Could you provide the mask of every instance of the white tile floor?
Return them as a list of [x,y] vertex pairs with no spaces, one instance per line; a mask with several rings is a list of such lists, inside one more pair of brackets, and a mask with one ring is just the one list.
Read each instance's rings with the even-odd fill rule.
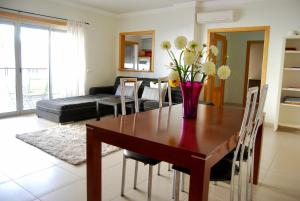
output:
[[[86,200],[86,165],[73,166],[49,155],[15,138],[15,134],[27,132],[41,129],[56,126],[57,124],[38,118],[34,115],[28,115],[12,118],[0,119],[0,201],[82,201]],[[255,201],[300,201],[300,133],[277,132],[273,132],[271,128],[266,127],[264,135],[260,183],[255,189],[254,195]],[[103,200],[108,201],[141,201],[146,200],[147,178],[147,166],[139,164],[138,186],[138,190],[133,190],[133,171],[134,163],[130,160],[127,168],[125,197],[120,197],[122,151],[107,155],[103,160]],[[166,201],[171,200],[171,191],[172,173],[167,171],[167,164],[163,164],[162,169],[162,176],[154,175],[153,182],[153,190],[152,201]],[[228,200],[229,193],[227,184],[220,183],[216,186],[210,185],[210,201],[223,201]],[[188,200],[188,193],[181,193],[181,200]]]

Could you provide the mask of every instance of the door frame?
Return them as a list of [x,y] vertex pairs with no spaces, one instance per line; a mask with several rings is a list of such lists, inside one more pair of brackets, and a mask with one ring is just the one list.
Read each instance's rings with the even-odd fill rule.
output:
[[[216,106],[220,106],[223,105],[224,97],[224,90],[225,84],[224,80],[219,80],[219,84],[220,85],[216,86],[216,77],[212,77],[210,78],[211,86],[211,90],[214,90],[215,92],[216,93],[208,94],[212,96],[208,98],[210,98],[212,103]],[[216,46],[218,46],[217,41],[221,41],[222,43],[222,49],[218,51],[222,52],[220,53],[222,54],[221,63],[220,65],[226,65],[227,57],[227,37],[215,32],[216,33],[212,33],[212,34],[214,38],[214,44],[211,44]],[[214,63],[217,63],[217,56],[212,56]],[[207,98],[207,92],[205,94],[205,98]],[[203,90],[207,91],[207,89],[206,88]]]
[[243,101],[243,106],[245,106],[246,102],[246,97],[249,81],[248,82],[249,75],[249,71],[250,55],[250,51],[251,45],[255,44],[259,44],[264,43],[264,40],[249,40],[248,42],[247,40],[246,56],[245,73],[244,80],[244,84]]
[[[261,86],[263,86],[266,82],[267,65],[268,59],[269,38],[270,36],[270,26],[252,26],[248,27],[242,27],[222,28],[214,28],[208,29],[207,42],[208,48],[210,45],[211,34],[217,32],[250,32],[263,31],[264,33],[264,44],[263,59],[262,63],[261,80]],[[205,90],[205,97],[211,98],[212,96],[212,85],[210,79],[206,82],[205,87],[207,87],[207,90]],[[209,99],[205,101],[211,102],[212,100],[210,99],[209,101]]]

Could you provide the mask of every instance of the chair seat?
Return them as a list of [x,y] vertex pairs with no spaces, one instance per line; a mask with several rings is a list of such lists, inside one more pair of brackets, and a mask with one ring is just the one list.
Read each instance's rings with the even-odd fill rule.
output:
[[151,165],[153,166],[161,162],[162,161],[157,160],[147,156],[134,152],[128,150],[124,150],[124,152],[123,153],[126,158],[129,158],[143,163],[147,165]]
[[[220,161],[211,168],[210,179],[212,181],[227,181],[231,180],[231,175],[232,161],[225,159],[223,159]],[[190,169],[184,168],[179,166],[173,165],[172,168],[177,171],[190,175]],[[238,166],[236,166],[236,172],[240,171],[239,170]]]

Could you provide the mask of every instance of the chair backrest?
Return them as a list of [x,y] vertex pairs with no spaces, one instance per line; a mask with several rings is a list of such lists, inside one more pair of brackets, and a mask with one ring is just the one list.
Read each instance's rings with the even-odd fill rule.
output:
[[159,107],[161,108],[163,105],[161,84],[162,82],[166,82],[167,83],[167,87],[168,95],[169,106],[172,106],[172,100],[171,87],[168,82],[168,77],[161,77],[159,78],[158,79],[158,86],[159,102]]
[[[262,124],[264,119],[264,115],[263,111],[265,104],[268,89],[268,85],[264,85],[261,89],[260,93],[260,97],[258,106],[254,121],[253,127],[251,135],[248,146],[247,165],[247,182],[248,180],[246,187],[246,196],[247,200],[252,200],[252,196],[253,192],[252,193],[253,185],[253,175],[254,167],[253,169],[254,159],[255,145],[257,133],[259,128]],[[250,181],[250,186],[249,184]]]
[[254,121],[254,123],[252,133],[252,137],[255,138],[257,134],[258,129],[262,124],[264,119],[264,115],[263,111],[265,104],[267,94],[268,90],[268,85],[265,84],[262,88],[260,92],[260,96],[258,108],[256,114]]
[[121,85],[121,103],[122,115],[126,115],[126,106],[125,89],[125,84],[129,82],[134,84],[134,98],[135,108],[135,112],[139,112],[138,94],[137,79],[138,78],[122,78],[120,79]]
[[[256,109],[257,97],[259,89],[258,87],[253,87],[248,89],[246,103],[244,114],[240,131],[239,136],[238,142],[236,148],[234,152],[233,163],[232,167],[231,180],[231,187],[230,200],[233,201],[234,199],[234,177],[236,170],[235,165],[238,160],[239,162],[239,166],[241,167],[241,166],[243,159],[245,148],[252,130],[254,121],[254,114]],[[241,194],[242,168],[241,168],[239,168],[238,190],[238,200],[241,200]],[[239,155],[239,160],[238,158]]]

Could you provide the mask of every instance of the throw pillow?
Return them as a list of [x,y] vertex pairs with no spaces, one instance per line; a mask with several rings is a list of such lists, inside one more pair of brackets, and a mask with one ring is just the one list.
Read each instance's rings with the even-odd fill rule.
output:
[[[168,83],[164,83],[166,82],[162,83],[161,84],[161,93],[163,102],[165,101],[165,97],[167,92],[168,87]],[[150,88],[154,88],[158,89],[158,83],[150,82]]]
[[152,100],[159,101],[159,97],[158,88],[151,88],[147,86],[145,86],[143,91],[142,98],[142,99],[147,100]]

